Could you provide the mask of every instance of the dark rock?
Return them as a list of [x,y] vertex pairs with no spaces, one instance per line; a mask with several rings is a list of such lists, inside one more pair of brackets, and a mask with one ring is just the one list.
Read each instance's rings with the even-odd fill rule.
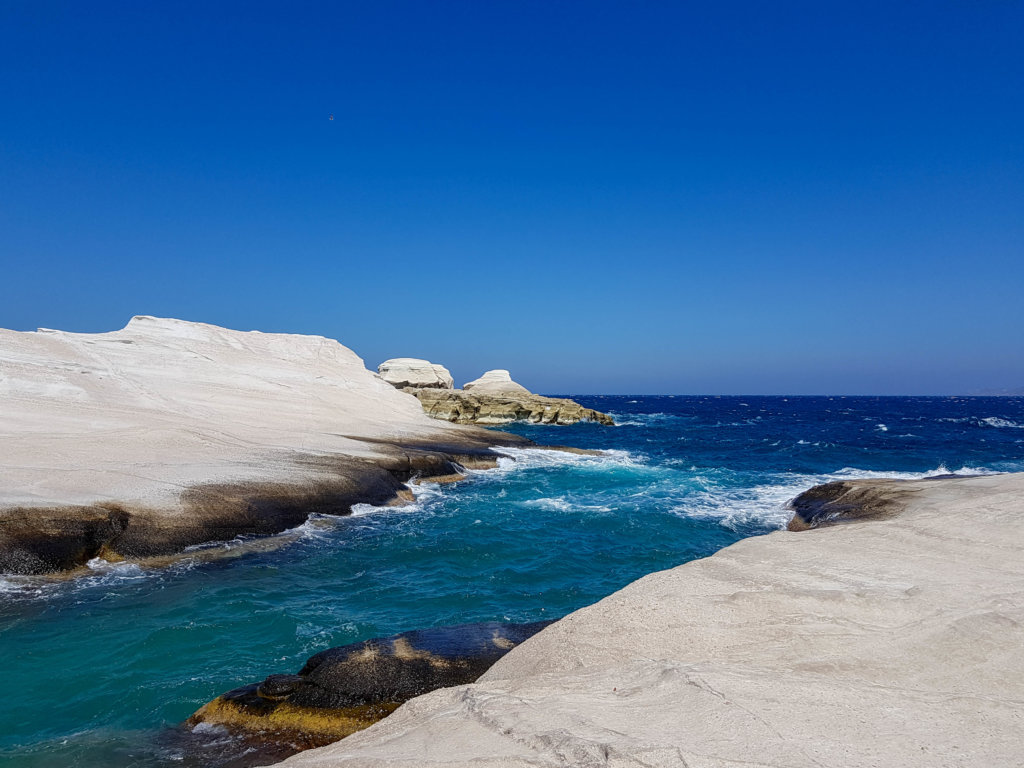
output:
[[148,558],[176,554],[193,545],[233,539],[241,535],[272,535],[300,525],[312,514],[347,515],[355,503],[380,505],[400,500],[410,478],[452,478],[460,476],[461,468],[495,466],[500,453],[491,450],[490,445],[533,445],[528,439],[484,430],[468,430],[464,440],[424,441],[365,440],[379,446],[380,457],[362,459],[345,456],[296,455],[290,459],[296,475],[295,482],[210,483],[186,489],[180,494],[180,510],[159,510],[113,503],[48,508],[21,507],[3,510],[0,516],[0,572],[22,574],[50,573],[80,568],[96,556],[111,560]]
[[901,480],[882,480],[860,481],[853,480],[832,482],[816,486],[802,493],[789,503],[794,515],[786,527],[791,531],[798,531],[859,520],[884,518],[896,515],[907,495],[914,492],[901,485]]
[[528,624],[481,623],[419,630],[329,649],[310,657],[298,674],[273,674],[262,682],[231,690],[203,706],[186,723],[193,727],[201,723],[224,727],[253,746],[256,757],[269,749],[278,754],[290,748],[294,752],[336,741],[381,719],[405,701],[435,689],[473,682],[507,652],[553,622],[537,622]]

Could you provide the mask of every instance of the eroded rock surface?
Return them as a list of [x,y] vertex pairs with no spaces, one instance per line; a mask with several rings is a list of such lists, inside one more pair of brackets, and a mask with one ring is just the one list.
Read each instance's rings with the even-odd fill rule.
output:
[[848,768],[964,766],[998,768],[1020,767],[1024,666],[1024,473],[903,482],[894,501],[892,481],[857,481],[862,502],[885,499],[885,515],[801,532],[783,531],[743,540],[709,557],[645,577],[597,603],[565,617],[504,657],[474,684],[439,690],[408,702],[383,721],[339,743],[295,756],[283,764],[300,768],[484,768],[598,766],[737,768]]

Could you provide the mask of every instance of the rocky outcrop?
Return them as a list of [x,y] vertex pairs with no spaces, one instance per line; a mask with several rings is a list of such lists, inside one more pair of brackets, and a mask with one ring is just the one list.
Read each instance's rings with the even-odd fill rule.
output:
[[519,421],[541,424],[568,425],[583,421],[591,421],[606,425],[614,425],[614,420],[606,414],[584,407],[572,400],[546,397],[527,392],[523,394],[481,392],[475,388],[471,393],[464,390],[407,390],[419,399],[426,414],[434,418],[461,424],[498,425]]
[[96,335],[45,330],[23,333],[0,329],[0,443],[3,447],[0,493],[0,572],[39,573],[80,567],[92,558],[148,558],[177,552],[191,545],[250,533],[271,534],[299,525],[312,513],[347,514],[354,502],[387,503],[400,498],[410,477],[457,477],[461,466],[496,464],[495,445],[522,445],[522,438],[430,420],[418,403],[366,369],[361,359],[339,342],[321,337],[234,331],[205,324],[137,316],[123,330]]
[[[781,531],[740,541],[710,557],[647,576],[599,602],[563,618],[505,656],[474,684],[438,690],[410,701],[381,722],[334,745],[302,753],[284,762],[290,768],[477,768],[590,766],[820,768],[1020,766],[1021,703],[1024,699],[1024,473],[914,481],[857,481],[858,501],[880,508],[883,513],[803,532]],[[847,490],[832,488],[813,495],[812,502],[853,504]]]
[[883,518],[894,515],[901,509],[913,487],[900,480],[847,480],[833,482],[816,486],[802,493],[789,503],[794,513],[788,524],[788,530],[797,531],[854,521],[875,518]]
[[[379,371],[384,380],[418,398],[426,414],[435,419],[461,424],[498,425],[519,421],[541,424],[568,425],[584,421],[591,421],[606,425],[614,425],[614,420],[606,414],[584,407],[569,399],[551,398],[533,394],[525,387],[512,380],[509,370],[499,369],[488,371],[480,377],[465,384],[462,390],[451,388],[452,379],[444,367],[427,361],[408,358],[398,358],[381,364]],[[441,386],[438,382],[447,381],[447,386]]]
[[508,370],[496,369],[485,372],[480,378],[466,383],[462,388],[466,391],[471,391],[475,394],[530,394],[528,389],[512,380]]
[[425,360],[412,358],[396,358],[381,363],[378,367],[378,373],[384,380],[397,388],[422,388],[453,389],[454,381],[449,371],[443,366]]
[[248,685],[221,695],[198,710],[186,723],[200,741],[210,731],[194,727],[202,723],[226,727],[237,738],[237,750],[244,759],[231,761],[231,765],[262,765],[264,754],[280,759],[300,750],[328,744],[364,728],[390,714],[403,702],[430,691],[475,681],[503,655],[551,623],[547,621],[528,624],[480,623],[413,631],[325,650],[311,657],[297,674],[273,674],[260,683]]

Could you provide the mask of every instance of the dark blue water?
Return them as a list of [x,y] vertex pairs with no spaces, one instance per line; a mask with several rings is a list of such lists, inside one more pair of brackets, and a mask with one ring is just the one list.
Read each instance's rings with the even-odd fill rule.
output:
[[762,534],[785,525],[785,501],[816,482],[859,476],[917,477],[937,473],[1024,470],[1024,398],[577,397],[586,405],[614,413],[622,426],[508,427],[537,441],[603,449],[602,457],[528,450],[455,486],[420,486],[416,504],[398,509],[359,508],[352,518],[318,518],[259,552],[256,541],[212,546],[161,570],[94,562],[92,575],[67,583],[9,577],[0,580],[0,653],[5,662],[4,696],[0,698],[0,764],[15,766],[180,766],[181,750],[159,739],[163,728],[178,723],[215,695],[273,672],[295,672],[308,656],[325,648],[414,628],[488,620],[529,621],[557,617],[599,599],[644,574],[709,554],[743,537]]

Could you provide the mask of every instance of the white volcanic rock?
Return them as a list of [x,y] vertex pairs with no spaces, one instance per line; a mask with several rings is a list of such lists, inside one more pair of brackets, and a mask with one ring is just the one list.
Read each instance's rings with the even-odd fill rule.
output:
[[89,503],[99,500],[145,500],[159,505],[178,495],[182,485],[215,479],[265,477],[276,469],[252,459],[264,454],[334,452],[371,457],[375,449],[350,437],[437,434],[438,423],[428,419],[415,399],[394,389],[367,370],[358,356],[338,342],[322,337],[235,331],[204,324],[137,316],[123,330],[98,334],[79,334],[43,329],[31,334],[0,329],[0,397],[3,403],[0,437],[4,446],[4,481],[0,487],[0,505],[23,504]]
[[511,393],[524,393],[529,394],[529,390],[511,379],[510,371],[502,369],[496,369],[485,372],[480,378],[466,383],[462,389],[468,391],[472,390],[474,394]]
[[450,373],[444,366],[432,363],[426,360],[411,358],[396,358],[385,361],[378,366],[378,373],[387,382],[397,388],[412,387],[423,388],[453,389],[454,381]]
[[[0,330],[0,568],[28,572],[64,567],[101,541],[120,541],[131,553],[164,552],[201,540],[232,537],[243,531],[270,532],[301,522],[311,508],[340,512],[356,500],[385,499],[394,494],[403,476],[416,472],[444,474],[442,451],[502,442],[502,435],[430,419],[415,398],[398,390],[364,367],[363,360],[338,342],[324,337],[235,331],[204,324],[137,316],[123,330],[95,335],[45,330],[29,333]],[[424,441],[443,442],[444,449],[419,450]],[[149,533],[163,526],[160,542],[146,541]],[[62,538],[59,553],[48,542],[50,537]],[[268,504],[263,491],[276,484]]]
[[475,684],[439,690],[413,700],[368,730],[284,761],[286,766],[329,768],[489,768],[578,766],[704,768],[848,768],[964,766],[998,768],[1021,765],[1024,703],[1024,474],[901,483],[895,496],[891,482],[862,481],[897,516],[800,532],[783,531],[741,541],[708,558],[645,577],[600,602],[569,615],[511,651]]

